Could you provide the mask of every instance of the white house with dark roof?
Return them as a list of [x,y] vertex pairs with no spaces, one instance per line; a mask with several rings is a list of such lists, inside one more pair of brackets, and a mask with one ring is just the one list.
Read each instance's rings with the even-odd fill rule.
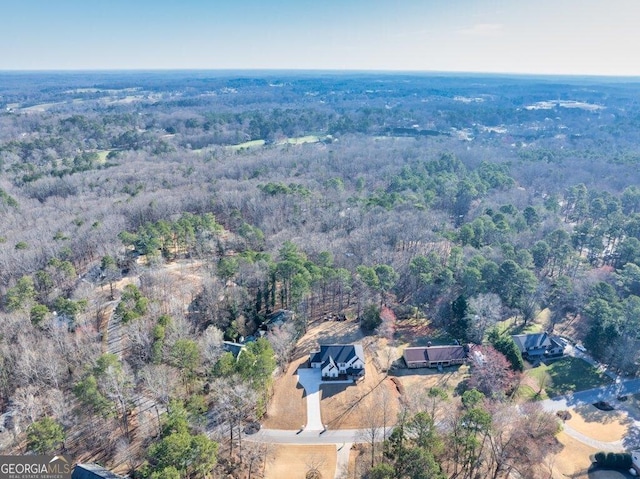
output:
[[310,358],[310,364],[312,368],[316,368],[321,370],[321,377],[329,379],[334,379],[347,378],[357,380],[365,376],[365,359],[363,349],[361,344],[351,344],[349,345],[320,345],[320,351],[311,353]]

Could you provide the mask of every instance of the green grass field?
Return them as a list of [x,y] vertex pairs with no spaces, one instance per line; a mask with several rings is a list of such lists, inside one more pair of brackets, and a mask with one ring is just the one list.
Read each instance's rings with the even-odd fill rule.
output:
[[99,162],[100,164],[104,164],[106,161],[107,157],[110,152],[110,150],[100,150],[96,151],[99,157]]
[[260,147],[265,145],[265,140],[252,140],[242,143],[228,146],[227,148],[235,151],[248,148],[256,147]]
[[283,141],[282,144],[291,144],[295,145],[307,143],[315,143],[320,141],[320,137],[313,135],[307,135],[307,136],[292,138]]
[[[316,143],[322,140],[329,138],[329,136],[320,137],[315,135],[308,135],[306,136],[290,138],[276,142],[275,144],[280,146],[285,145],[299,145],[307,143]],[[265,140],[260,139],[258,140],[253,140],[234,145],[227,146],[226,148],[235,151],[243,149],[259,147],[265,146],[266,143]]]
[[[543,364],[535,368],[529,370],[524,373],[539,381],[543,375],[547,375],[545,388],[547,397],[553,397],[577,391],[586,390],[610,384],[612,381],[609,377],[602,373],[597,371],[593,366],[580,359],[571,357],[566,357],[548,364]],[[539,398],[544,399],[544,393]],[[525,396],[527,391],[522,391]],[[534,396],[536,392],[532,391]]]

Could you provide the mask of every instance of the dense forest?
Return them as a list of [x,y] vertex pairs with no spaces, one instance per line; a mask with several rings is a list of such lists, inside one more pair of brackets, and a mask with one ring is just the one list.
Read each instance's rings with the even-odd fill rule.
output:
[[[578,78],[256,72],[116,72],[108,73],[0,73],[0,416],[0,451],[69,452],[147,477],[205,477],[212,469],[229,474],[248,473],[233,458],[234,437],[246,422],[264,415],[274,370],[287,368],[298,336],[326,311],[353,313],[370,334],[381,334],[379,308],[387,304],[401,321],[418,314],[430,319],[432,327],[460,342],[481,344],[496,323],[510,317],[523,327],[548,309],[551,329],[582,341],[594,357],[621,373],[637,375],[640,357],[640,84],[595,78]],[[373,469],[371,477],[420,477],[416,471],[397,471],[408,453],[435,477],[474,477],[476,446],[446,458],[446,438],[409,450],[400,427],[389,440],[383,465]],[[249,344],[237,361],[221,347],[223,342],[258,338],[259,329],[280,309],[295,311],[296,322],[276,328]],[[492,421],[472,389],[462,396],[460,417],[473,412],[475,421]],[[419,415],[401,419],[433,435],[433,420]],[[230,435],[231,454],[218,452]],[[477,387],[498,402],[490,388]],[[505,477],[498,464],[494,477]]]

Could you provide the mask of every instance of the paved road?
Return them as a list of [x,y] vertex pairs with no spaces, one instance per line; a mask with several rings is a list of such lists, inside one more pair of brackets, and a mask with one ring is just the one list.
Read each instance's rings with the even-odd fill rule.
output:
[[[283,444],[336,444],[341,445],[344,443],[364,443],[370,441],[371,430],[363,429],[346,429],[328,430],[324,432],[304,430],[303,432],[287,430],[262,429],[256,434],[245,436],[245,439],[250,441]],[[379,428],[375,430],[376,437],[382,438],[383,428]],[[391,433],[392,427],[386,427],[387,436]]]

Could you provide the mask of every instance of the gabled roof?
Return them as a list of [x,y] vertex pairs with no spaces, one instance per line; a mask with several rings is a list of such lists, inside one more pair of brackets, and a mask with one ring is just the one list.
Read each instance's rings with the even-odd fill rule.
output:
[[122,476],[116,474],[96,464],[86,463],[78,463],[75,467],[72,473],[72,479],[122,479]]
[[427,361],[426,354],[426,347],[409,347],[405,349],[403,355],[406,362],[408,363],[419,362],[423,362]]
[[329,365],[332,367],[329,369],[338,369],[332,357],[329,357],[322,363],[321,368],[323,370]]
[[322,363],[324,368],[324,363],[331,358],[336,363],[346,363],[353,359],[356,355],[364,364],[364,355],[362,345],[358,344],[352,344],[348,345],[322,345],[319,352],[317,352],[311,356],[311,363]]
[[467,355],[465,350],[463,346],[459,345],[451,345],[447,346],[431,346],[426,348],[426,354],[428,361],[448,361],[452,360],[465,359]]
[[526,352],[529,348],[533,348],[537,349],[546,348],[552,345],[549,339],[548,333],[544,332],[544,333],[527,334],[513,335],[512,337],[514,341],[519,348],[522,352]]
[[559,341],[552,337],[550,337],[550,346],[553,347],[557,347],[563,349],[564,349],[565,346]]
[[419,362],[435,362],[465,359],[467,355],[464,347],[460,345],[447,345],[443,346],[413,347],[405,348],[403,355],[406,363]]

